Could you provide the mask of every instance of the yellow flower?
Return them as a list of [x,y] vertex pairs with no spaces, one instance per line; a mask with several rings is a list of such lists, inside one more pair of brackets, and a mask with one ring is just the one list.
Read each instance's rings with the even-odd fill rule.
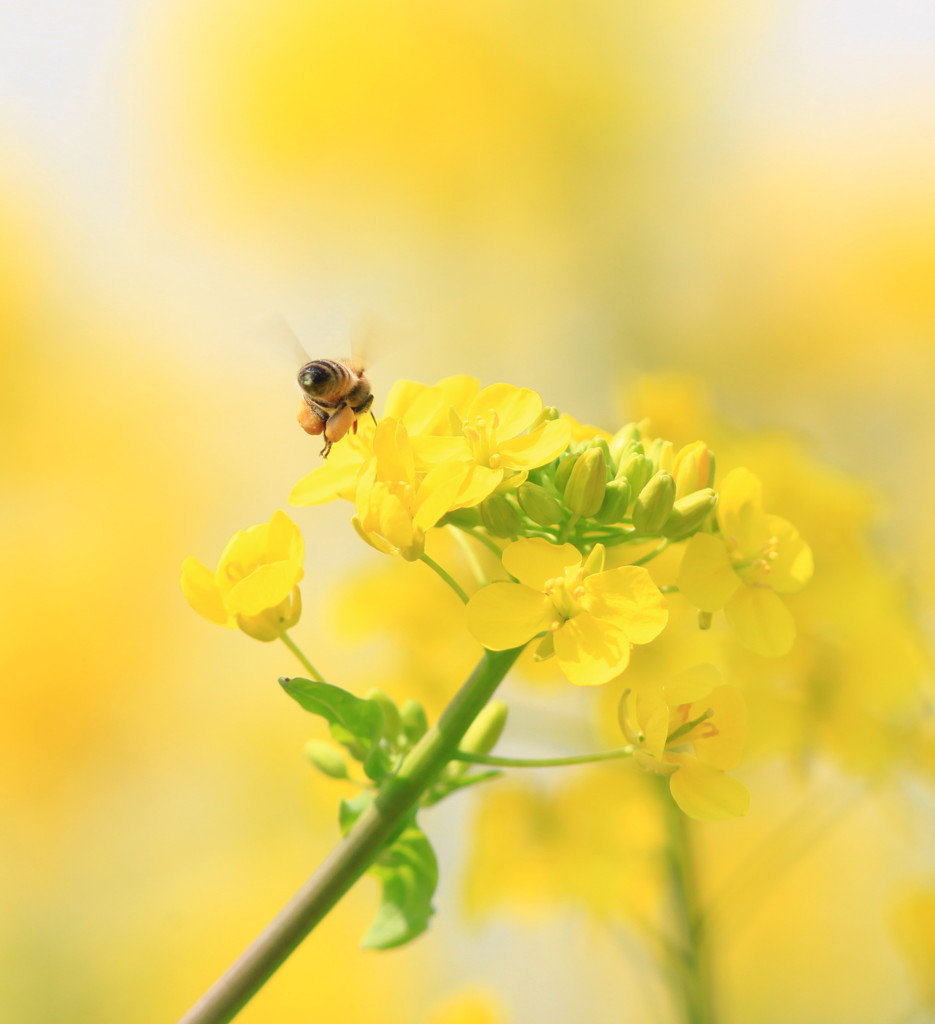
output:
[[736,687],[721,684],[716,669],[709,665],[702,665],[681,674],[666,686],[650,686],[624,692],[619,712],[621,726],[628,739],[636,748],[634,759],[645,771],[669,777],[670,792],[678,805],[688,816],[701,820],[719,820],[745,815],[749,806],[749,793],[741,783],[724,773],[739,762],[746,734],[746,711],[742,696]]
[[746,469],[734,469],[725,479],[719,491],[718,519],[721,536],[701,533],[692,537],[687,546],[678,579],[678,587],[689,602],[705,612],[713,612],[722,608],[739,642],[754,653],[766,656],[779,656],[789,651],[795,638],[795,626],[792,616],[778,595],[795,592],[805,586],[813,572],[812,552],[793,525],[786,520],[763,512],[760,480]]
[[235,534],[224,549],[215,571],[190,556],[183,562],[181,584],[184,594],[193,608],[210,621],[232,628],[238,628],[256,639],[270,641],[279,637],[281,632],[295,625],[300,616],[301,604],[297,585],[303,576],[303,541],[298,527],[281,511],[277,511],[268,523],[258,524]]
[[517,540],[503,551],[503,566],[518,582],[495,582],[474,594],[467,606],[469,630],[485,647],[498,651],[523,645],[539,633],[547,633],[538,651],[540,658],[555,655],[566,677],[575,685],[597,685],[608,682],[627,668],[631,645],[649,643],[664,629],[668,613],[662,596],[645,568],[629,566],[603,571],[604,550],[599,544],[585,562],[571,544],[554,545],[540,538]]
[[[411,436],[425,434],[454,434],[460,430],[459,409],[466,408],[480,386],[475,378],[459,376],[444,379],[433,387],[405,379],[395,383],[387,397],[384,416],[400,420]],[[370,418],[361,419],[359,433],[349,435],[335,446],[327,462],[311,471],[296,484],[289,498],[290,504],[298,506],[321,504],[339,498],[355,502],[357,484],[366,463],[373,453],[375,431]]]
[[362,471],[356,489],[357,514],[351,522],[365,541],[384,553],[398,554],[410,561],[420,558],[424,551],[425,535],[449,510],[477,503],[481,498],[471,486],[471,467],[462,463],[443,464],[432,468],[425,475],[417,474],[411,440],[404,424],[393,418],[385,418],[374,433],[373,455]]
[[525,478],[526,472],[551,461],[564,451],[570,439],[572,427],[569,421],[562,419],[551,420],[535,425],[542,411],[542,401],[534,391],[502,383],[488,386],[473,397],[463,408],[460,436],[421,437],[415,441],[415,453],[421,466],[454,461],[471,465],[476,487],[490,493],[511,477],[517,487]]

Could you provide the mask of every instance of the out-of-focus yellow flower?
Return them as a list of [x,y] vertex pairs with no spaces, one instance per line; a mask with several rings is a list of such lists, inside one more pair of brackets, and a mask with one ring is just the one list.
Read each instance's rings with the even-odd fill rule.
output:
[[238,628],[254,638],[265,641],[277,639],[283,631],[295,625],[301,613],[301,602],[297,585],[304,575],[302,566],[304,547],[299,527],[281,511],[277,511],[268,522],[235,533],[224,549],[215,571],[190,556],[183,562],[181,583],[184,594],[193,608],[210,621],[232,628]]
[[935,886],[929,885],[906,893],[897,901],[891,914],[892,926],[897,944],[904,958],[917,987],[921,1001],[928,1007],[935,1008]]
[[779,595],[801,590],[811,577],[813,569],[812,552],[793,525],[781,517],[765,514],[762,509],[762,486],[758,478],[747,469],[734,469],[725,479],[719,491],[718,519],[721,535],[695,534],[688,543],[678,580],[679,588],[689,602],[705,612],[713,612],[723,608],[728,621],[741,644],[755,653],[767,656],[780,656],[790,649],[795,637],[795,625],[792,617]]
[[[643,769],[654,774],[669,776],[670,791],[677,804],[688,816],[701,820],[720,820],[745,815],[749,806],[749,793],[741,783],[724,773],[738,764],[746,736],[746,710],[742,696],[736,687],[721,684],[714,666],[704,665],[685,672],[664,686],[650,686],[624,692],[619,711],[620,724],[629,741],[637,747],[633,758]],[[683,749],[690,746],[693,752]]]
[[420,559],[424,551],[426,533],[451,509],[477,503],[484,495],[473,488],[470,467],[463,463],[447,463],[436,466],[423,476],[417,475],[412,444],[404,424],[393,418],[385,418],[374,434],[373,456],[362,471],[357,486],[357,514],[353,520],[354,527],[365,541],[384,553],[400,555],[408,560]]
[[566,677],[575,685],[598,685],[607,682],[626,669],[632,644],[648,644],[662,631],[668,618],[665,601],[645,568],[628,566],[603,571],[604,549],[599,544],[586,559],[570,544],[555,545],[538,538],[517,540],[503,551],[503,565],[518,582],[495,582],[474,594],[467,606],[469,628],[475,637],[488,649],[501,650],[521,646],[541,632],[547,633],[538,651],[540,658],[555,655]]
[[542,788],[510,781],[485,790],[478,818],[471,832],[464,897],[467,913],[481,918],[499,910],[534,919],[560,908],[575,907],[604,920],[625,917],[652,924],[665,900],[665,830],[654,780],[625,764],[591,769],[556,787]]
[[415,447],[418,460],[427,465],[455,461],[469,464],[478,483],[488,487],[489,494],[504,481],[513,477],[516,486],[524,480],[526,472],[556,458],[567,447],[571,434],[571,423],[563,419],[548,420],[537,425],[543,407],[540,396],[529,389],[502,383],[488,386],[473,397],[463,414],[460,437],[423,437],[416,440]]
[[426,1019],[426,1024],[505,1024],[507,1018],[500,1004],[490,993],[480,990],[461,991],[447,998],[440,1004],[436,1006]]

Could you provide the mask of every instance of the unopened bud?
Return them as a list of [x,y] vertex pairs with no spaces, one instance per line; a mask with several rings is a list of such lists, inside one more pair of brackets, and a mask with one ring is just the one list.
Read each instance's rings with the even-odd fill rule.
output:
[[383,718],[382,736],[386,738],[391,744],[395,744],[401,728],[400,713],[392,699],[383,691],[378,688],[372,688],[365,694],[365,698],[374,701],[380,708]]
[[582,569],[584,577],[602,572],[605,565],[606,550],[603,544],[596,544],[585,560]]
[[558,419],[561,414],[557,408],[549,406],[543,407],[538,416],[532,425],[531,430],[544,423]]
[[672,472],[676,482],[676,495],[678,500],[700,489],[710,488],[713,484],[715,471],[715,454],[701,441],[697,441],[682,448],[676,455],[674,459]]
[[534,522],[542,526],[548,526],[556,524],[561,520],[563,510],[559,501],[543,487],[527,481],[521,485],[517,492],[517,500],[522,511]]
[[517,509],[504,494],[494,492],[479,505],[482,522],[486,529],[494,536],[506,538],[517,536],[522,526],[520,515]]
[[631,498],[639,494],[654,472],[651,460],[641,453],[635,451],[621,459],[616,476],[617,479],[626,479],[630,486],[630,492]]
[[640,534],[658,534],[667,520],[673,508],[675,492],[675,481],[669,473],[659,472],[654,475],[641,492],[635,503],[632,516],[634,526]]
[[635,423],[629,423],[616,432],[610,442],[610,450],[615,462],[619,462],[620,458],[628,449],[632,449],[639,444],[639,451],[642,452],[642,447],[640,443],[641,434],[639,429]]
[[574,513],[583,517],[593,516],[600,508],[604,497],[607,480],[605,456],[600,446],[588,449],[580,455],[568,478],[563,494],[565,506]]
[[626,479],[616,479],[609,482],[606,486],[604,498],[601,506],[594,518],[599,522],[607,525],[616,524],[623,520],[630,501],[630,485]]
[[651,460],[656,471],[671,472],[674,459],[674,447],[671,441],[658,438],[651,443],[646,452],[647,455]]
[[400,710],[400,721],[402,732],[411,745],[417,742],[428,731],[428,720],[422,705],[411,699],[406,699]]
[[343,756],[336,748],[326,742],[311,740],[305,745],[304,754],[307,760],[319,771],[326,776],[337,779],[346,779],[348,775],[347,765]]
[[699,611],[698,618],[699,629],[704,630],[710,629],[713,618],[713,613],[708,611]]
[[717,494],[710,488],[704,488],[675,501],[671,512],[663,527],[662,534],[672,539],[679,539],[699,529],[717,505]]
[[498,741],[506,724],[508,713],[508,705],[501,700],[493,699],[481,711],[468,729],[459,745],[461,749],[469,753],[486,754],[492,750]]
[[555,474],[555,482],[557,490],[561,493],[563,492],[569,477],[580,455],[578,452],[566,455],[560,459]]

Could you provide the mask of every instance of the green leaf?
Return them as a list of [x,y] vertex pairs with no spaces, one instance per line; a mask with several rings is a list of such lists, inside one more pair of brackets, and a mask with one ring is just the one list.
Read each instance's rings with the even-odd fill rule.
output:
[[361,943],[365,948],[388,949],[405,944],[425,931],[431,917],[435,912],[431,902],[438,882],[438,866],[434,852],[426,836],[418,826],[411,823],[381,855],[368,872],[381,880],[382,889],[381,904],[374,922]]
[[383,723],[383,713],[376,701],[360,698],[336,686],[308,679],[283,677],[279,681],[285,691],[306,710],[327,720],[332,737],[344,746],[357,760],[362,761],[368,777],[377,781],[385,777],[390,767],[390,759],[380,746]]
[[341,799],[339,806],[339,825],[342,835],[346,836],[350,829],[360,816],[373,802],[374,793],[364,791],[350,799]]

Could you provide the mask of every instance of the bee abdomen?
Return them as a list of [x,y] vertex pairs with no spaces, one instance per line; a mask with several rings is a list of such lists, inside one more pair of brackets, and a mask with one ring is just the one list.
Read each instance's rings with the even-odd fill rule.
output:
[[306,394],[318,398],[338,397],[350,391],[357,383],[357,375],[343,363],[336,360],[322,359],[309,362],[300,369],[297,379],[300,387]]

